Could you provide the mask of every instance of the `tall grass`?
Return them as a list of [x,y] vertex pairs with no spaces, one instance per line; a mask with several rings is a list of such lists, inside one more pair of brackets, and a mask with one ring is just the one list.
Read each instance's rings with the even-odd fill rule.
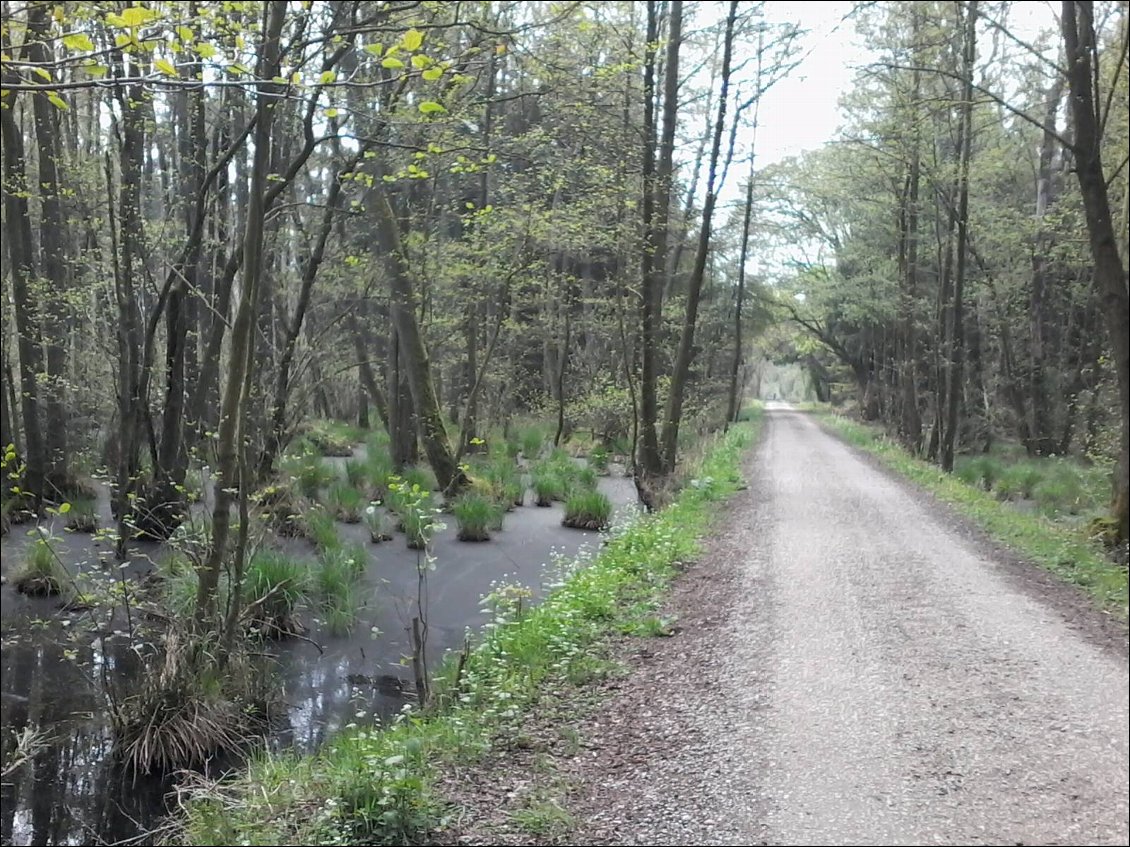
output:
[[312,543],[322,552],[338,549],[341,545],[341,540],[336,525],[334,515],[321,507],[312,507],[304,516],[307,534]]
[[360,523],[363,508],[366,504],[365,498],[361,492],[351,484],[346,482],[339,482],[329,489],[326,499],[326,505],[336,518],[346,523]]
[[310,577],[308,566],[278,551],[260,550],[253,555],[246,569],[243,594],[247,604],[249,621],[253,631],[267,638],[278,638],[302,632],[303,628],[297,619],[296,613],[309,591]]
[[38,537],[27,546],[22,560],[14,571],[11,578],[13,586],[22,593],[41,596],[67,595],[72,587],[71,578],[59,559],[49,537]]
[[496,501],[477,493],[469,492],[462,495],[453,502],[452,509],[458,527],[457,536],[460,541],[477,542],[490,540],[490,529],[500,517],[503,509]]
[[609,525],[612,512],[611,501],[603,494],[594,490],[578,488],[569,495],[565,505],[565,514],[562,522],[563,526],[592,530],[603,530]]

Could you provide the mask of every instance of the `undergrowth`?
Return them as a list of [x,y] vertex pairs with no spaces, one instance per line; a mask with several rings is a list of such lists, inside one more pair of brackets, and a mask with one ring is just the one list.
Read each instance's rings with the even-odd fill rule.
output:
[[435,706],[425,712],[407,708],[386,726],[349,725],[313,757],[265,752],[242,777],[201,787],[185,805],[181,841],[192,844],[413,844],[444,824],[445,811],[429,788],[436,771],[446,763],[470,761],[519,734],[524,717],[547,685],[563,682],[579,685],[608,673],[609,663],[601,657],[598,643],[612,633],[650,629],[655,607],[681,566],[697,553],[698,541],[718,511],[715,504],[740,486],[739,460],[756,431],[757,423],[735,426],[717,440],[699,468],[700,485],[686,487],[668,509],[638,518],[612,535],[592,561],[575,560],[541,605],[529,606],[530,592],[521,586],[501,585],[484,601],[492,616],[477,647],[462,662],[447,661],[434,683]]

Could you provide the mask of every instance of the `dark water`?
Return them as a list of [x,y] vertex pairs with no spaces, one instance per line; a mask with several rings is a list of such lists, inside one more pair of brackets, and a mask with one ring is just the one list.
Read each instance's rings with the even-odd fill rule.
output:
[[[168,781],[123,779],[110,762],[111,740],[105,706],[105,681],[136,681],[140,665],[120,611],[113,621],[119,636],[91,630],[89,613],[61,610],[56,600],[24,597],[6,584],[0,587],[0,734],[4,767],[14,760],[19,734],[36,727],[47,735],[25,764],[4,776],[0,788],[0,843],[50,845],[112,843],[143,838],[167,812]],[[364,525],[338,525],[344,539],[365,542],[371,558],[362,582],[362,607],[357,625],[348,637],[330,637],[311,619],[309,637],[323,649],[298,639],[272,644],[287,708],[286,718],[269,743],[311,752],[343,725],[396,711],[406,702],[393,685],[354,684],[351,679],[412,678],[404,660],[410,651],[406,627],[413,614],[416,585],[416,552],[407,549],[402,536],[380,545],[371,545]],[[435,570],[429,574],[429,651],[433,668],[445,651],[461,647],[466,633],[482,625],[481,598],[500,581],[521,582],[539,595],[556,578],[555,557],[574,558],[582,548],[596,549],[600,535],[562,528],[560,505],[549,508],[523,507],[506,515],[505,529],[487,543],[458,543],[453,520],[434,539]],[[57,530],[59,554],[71,569],[114,575],[109,544]],[[30,540],[26,527],[16,526],[0,543],[0,559],[5,575],[17,563]],[[603,478],[600,486],[623,514],[635,501],[635,490],[629,479]],[[155,544],[133,546],[127,576],[144,575],[164,551]],[[287,540],[280,544],[296,554],[314,556],[307,541]],[[103,499],[103,526],[109,526],[108,507]]]

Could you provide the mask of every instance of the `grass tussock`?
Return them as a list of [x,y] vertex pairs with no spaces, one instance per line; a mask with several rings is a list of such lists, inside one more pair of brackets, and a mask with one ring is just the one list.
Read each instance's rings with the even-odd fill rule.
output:
[[[480,644],[463,661],[447,663],[435,683],[435,708],[402,713],[386,727],[352,726],[336,736],[313,756],[267,754],[257,759],[246,774],[222,784],[202,785],[185,809],[183,842],[192,844],[279,843],[394,844],[421,843],[440,822],[443,811],[430,787],[438,766],[449,761],[470,762],[497,743],[508,743],[520,733],[524,718],[549,685],[584,684],[611,671],[597,645],[613,633],[629,631],[638,617],[651,615],[680,566],[696,554],[698,537],[708,529],[718,502],[741,484],[737,464],[755,429],[743,424],[716,441],[700,472],[712,484],[686,488],[667,511],[644,516],[610,539],[591,562],[576,562],[562,569],[559,581],[541,605],[530,607],[531,592],[522,586],[500,585],[485,601],[491,617]],[[546,831],[558,816],[552,809],[535,809],[529,820],[531,827]]]
[[142,676],[141,689],[114,703],[111,713],[115,758],[129,774],[165,774],[187,768],[198,768],[219,754],[238,753],[249,740],[263,733],[275,706],[274,690],[260,670],[252,666],[245,650],[239,644],[221,667],[215,647],[174,628],[170,630],[160,651],[147,658],[152,668]]
[[562,521],[563,526],[588,530],[602,530],[608,527],[612,513],[612,504],[604,494],[594,490],[581,488],[571,493],[566,501],[565,515]]
[[34,596],[67,596],[72,586],[71,577],[57,556],[49,537],[41,536],[28,545],[23,558],[11,576],[12,583],[18,592]]

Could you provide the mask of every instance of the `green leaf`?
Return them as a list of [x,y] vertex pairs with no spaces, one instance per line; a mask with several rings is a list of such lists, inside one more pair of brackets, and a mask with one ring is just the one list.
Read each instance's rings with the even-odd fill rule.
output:
[[402,38],[402,43],[405,49],[410,51],[414,51],[419,49],[423,43],[424,37],[423,33],[413,28],[407,31]]
[[238,63],[233,64],[228,66],[228,70],[233,73],[240,74],[251,74],[250,69],[243,65]]
[[71,504],[68,502],[64,502],[59,506],[58,510],[59,514],[67,514],[71,509]]
[[424,101],[419,104],[419,111],[424,114],[432,114],[443,113],[447,111],[445,107],[439,103],[432,101]]
[[417,54],[412,56],[411,62],[414,67],[418,69],[423,69],[428,67],[433,64],[433,60],[429,57],[423,54]]
[[382,60],[381,65],[382,67],[390,69],[404,68],[405,66],[402,61],[392,56],[389,56]]
[[123,10],[120,17],[125,25],[131,27],[139,27],[157,18],[157,12],[147,8],[139,6],[134,6]]
[[179,25],[176,28],[177,35],[180,40],[186,43],[190,43],[194,40],[195,36],[194,32],[191,27]]
[[195,46],[196,53],[205,59],[211,59],[218,53],[217,48],[212,44],[208,42],[201,42]]
[[422,72],[422,78],[427,81],[437,81],[442,77],[444,70],[440,67],[432,67]]
[[171,77],[176,77],[178,74],[177,68],[170,62],[164,59],[158,59],[153,63],[157,69],[164,74]]
[[108,67],[97,63],[92,63],[82,66],[85,73],[94,78],[103,78],[108,72]]
[[336,73],[331,70],[327,70],[320,75],[319,84],[324,85],[333,83],[336,79]]
[[65,111],[69,109],[69,105],[55,92],[48,92],[47,95],[49,101],[57,108]]
[[90,38],[82,32],[63,36],[63,43],[68,49],[73,50],[87,52],[94,50],[94,45]]
[[39,76],[44,79],[48,81],[52,80],[51,73],[47,69],[39,67],[33,67],[32,70]]
[[334,118],[338,116],[341,112],[336,108],[329,108],[324,111],[325,117],[330,118]]
[[363,49],[370,54],[377,57],[381,56],[384,51],[383,45],[379,43],[373,43],[371,44],[365,45]]

